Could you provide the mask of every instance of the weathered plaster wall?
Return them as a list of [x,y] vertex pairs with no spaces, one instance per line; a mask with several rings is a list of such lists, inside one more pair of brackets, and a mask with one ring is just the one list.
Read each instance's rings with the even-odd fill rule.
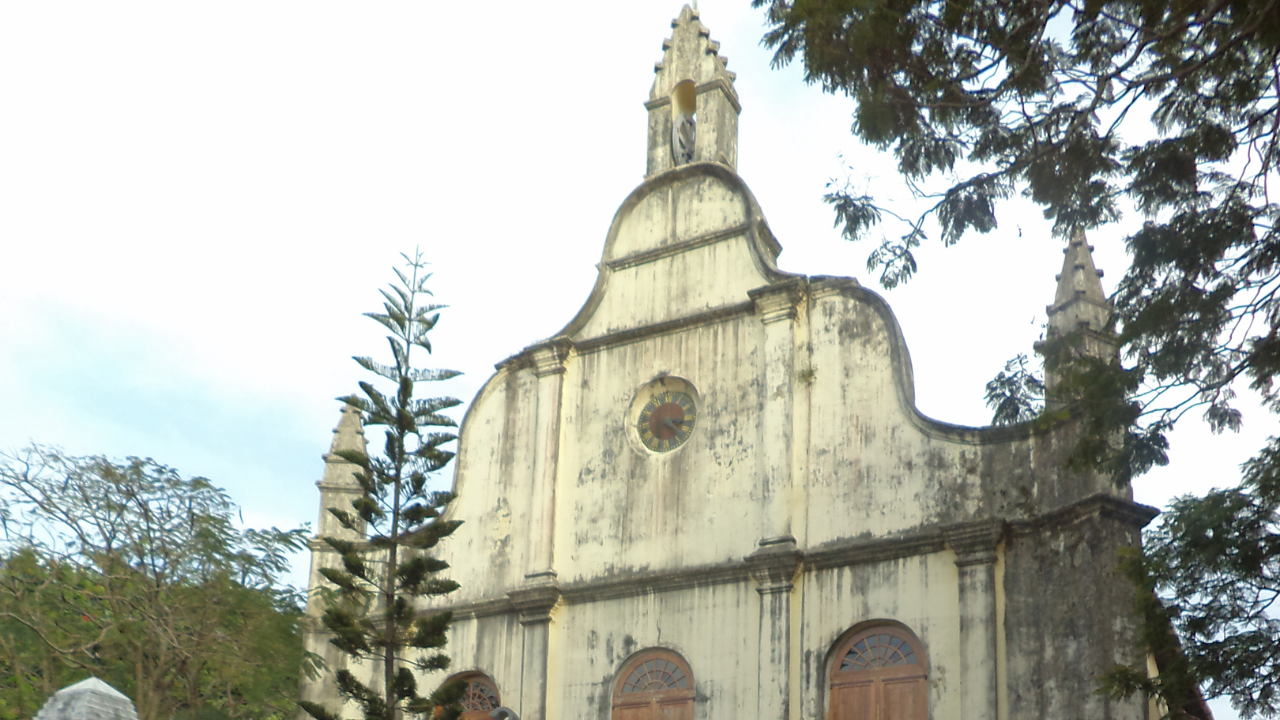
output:
[[[753,583],[735,583],[711,587],[682,589],[666,593],[604,598],[560,608],[554,627],[552,661],[562,681],[548,700],[547,717],[607,720],[618,670],[637,651],[658,647],[676,651],[690,663],[696,686],[695,717],[699,720],[724,716],[725,708],[742,707],[743,698],[754,697],[757,648],[755,627],[758,599]],[[717,610],[714,623],[706,614],[709,607]]]
[[[830,655],[846,633],[875,620],[900,623],[919,636],[927,655],[931,718],[1139,719],[1142,703],[1107,703],[1092,693],[1097,676],[1116,662],[1142,658],[1130,651],[1129,586],[1113,572],[1120,548],[1134,545],[1149,514],[1103,477],[1067,474],[1060,462],[1073,443],[1072,428],[965,428],[935,422],[916,411],[910,358],[888,304],[852,279],[790,276],[775,267],[779,248],[754,197],[735,173],[737,100],[723,62],[692,10],[684,9],[650,95],[649,177],[622,204],[607,234],[597,284],[580,312],[558,335],[505,360],[472,404],[462,425],[451,518],[465,522],[440,550],[462,588],[442,604],[457,610],[449,647],[457,671],[484,671],[524,720],[607,717],[617,674],[633,652],[657,646],[678,652],[693,666],[698,720],[824,718]],[[663,376],[683,379],[697,389],[699,420],[685,445],[668,453],[652,453],[638,441],[632,414],[639,389]],[[671,89],[684,79],[696,83],[699,124],[696,162],[673,168],[668,142]]]
[[879,620],[901,623],[916,634],[926,650],[929,667],[931,717],[946,718],[961,716],[957,682],[961,660],[959,642],[959,602],[954,554],[946,552],[869,564],[818,570],[805,574],[802,587],[804,612],[801,636],[800,704],[794,717],[812,719],[826,717],[830,664],[840,660],[830,656],[839,640],[852,629]]
[[[535,378],[529,373],[505,367],[499,370],[473,401],[465,422],[466,452],[459,452],[455,475],[468,480],[454,484],[459,496],[451,506],[451,515],[466,522],[448,541],[446,551],[454,565],[453,576],[462,586],[454,597],[456,601],[476,600],[500,594],[522,582],[529,561],[529,543],[519,541],[531,523],[529,469],[533,463],[533,424],[536,406]],[[469,558],[484,558],[484,562],[472,562]]]
[[1146,708],[1135,702],[1115,703],[1097,693],[1099,674],[1115,664],[1141,664],[1146,656],[1134,643],[1133,626],[1125,611],[1132,607],[1134,587],[1116,573],[1120,548],[1135,547],[1139,541],[1134,519],[1125,518],[1126,507],[1101,505],[1088,512],[1063,517],[1054,527],[1028,528],[1011,536],[1005,554],[1007,565],[1004,587],[1008,601],[1006,619],[1010,660],[1008,668],[1009,717],[1082,718],[1109,717],[1139,720],[1145,717]]
[[[451,627],[449,649],[452,664],[449,676],[470,672],[481,672],[494,680],[501,699],[507,704],[518,704],[521,691],[523,652],[523,631],[515,613],[458,619]],[[434,682],[441,682],[445,677],[437,677]]]
[[[565,418],[556,514],[570,521],[557,524],[558,572],[562,581],[573,582],[640,570],[658,570],[738,559],[754,546],[762,509],[753,494],[761,458],[752,449],[759,443],[761,390],[753,381],[759,371],[756,353],[758,326],[748,317],[685,331],[578,357],[567,376],[564,406]],[[681,450],[657,456],[641,446],[626,415],[636,390],[662,372],[692,380],[701,394],[701,411],[695,433]],[[741,363],[723,363],[725,357],[742,358]]]

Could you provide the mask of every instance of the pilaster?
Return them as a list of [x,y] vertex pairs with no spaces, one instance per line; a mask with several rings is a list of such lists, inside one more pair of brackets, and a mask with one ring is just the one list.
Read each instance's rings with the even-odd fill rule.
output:
[[1005,523],[1000,519],[954,525],[943,529],[947,544],[955,553],[958,573],[959,609],[961,716],[962,720],[990,720],[998,717],[998,670],[997,666],[998,636],[996,560],[998,546],[1005,533]]
[[560,409],[566,361],[572,348],[572,342],[566,338],[558,337],[529,350],[532,369],[537,380],[536,422],[533,465],[530,566],[526,572],[526,578],[554,578],[555,480],[559,449]]
[[792,597],[795,590],[794,579],[800,569],[802,556],[793,541],[765,544],[746,559],[761,599],[759,622],[759,647],[757,689],[757,711],[754,717],[760,720],[786,720],[789,716],[792,615]]
[[520,717],[524,720],[546,720],[547,692],[548,686],[550,627],[552,612],[560,599],[560,591],[552,579],[544,578],[542,582],[509,592],[508,596],[517,611],[523,634],[522,651],[522,667],[520,693]]
[[761,449],[763,461],[759,493],[764,505],[764,523],[761,545],[786,541],[795,542],[791,527],[791,503],[794,438],[795,353],[794,342],[797,308],[803,297],[800,281],[790,281],[754,290],[749,293],[764,329],[764,359],[765,389],[763,401]]

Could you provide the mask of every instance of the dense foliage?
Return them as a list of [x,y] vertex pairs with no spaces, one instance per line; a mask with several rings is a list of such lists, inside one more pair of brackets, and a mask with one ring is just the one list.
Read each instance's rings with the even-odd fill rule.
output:
[[141,720],[244,718],[284,720],[292,715],[300,671],[312,669],[301,639],[299,596],[281,581],[291,553],[304,547],[305,530],[239,530],[234,523],[237,510],[225,493],[203,478],[182,478],[177,472],[150,459],[129,458],[121,464],[102,457],[71,457],[53,448],[34,446],[13,454],[0,454],[0,518],[5,522],[0,571],[0,719],[31,718],[51,693],[90,674],[103,678],[134,700]]
[[[445,381],[460,374],[451,370],[414,368],[410,359],[415,348],[431,353],[428,333],[436,325],[442,305],[426,302],[428,274],[420,254],[406,260],[405,271],[395,270],[399,282],[382,291],[385,311],[365,314],[388,329],[393,364],[386,365],[365,357],[354,358],[363,368],[394,385],[388,396],[368,382],[360,382],[361,393],[342,400],[360,411],[364,427],[385,427],[385,442],[381,457],[351,450],[337,453],[360,468],[356,476],[363,492],[349,508],[329,508],[345,529],[366,532],[366,540],[360,543],[326,536],[323,540],[341,556],[342,569],[326,568],[320,572],[338,588],[329,598],[323,620],[335,646],[353,658],[380,661],[383,672],[380,688],[366,685],[347,669],[335,673],[341,695],[360,704],[366,720],[397,720],[403,712],[453,720],[461,714],[462,683],[446,683],[425,696],[418,689],[417,673],[447,670],[450,658],[442,652],[452,613],[419,611],[416,599],[446,595],[458,587],[456,582],[438,576],[449,564],[428,554],[461,523],[440,517],[453,495],[427,489],[432,474],[445,467],[455,454],[441,447],[457,438],[452,432],[432,429],[457,427],[455,421],[440,413],[461,403],[450,397],[414,399],[416,383]],[[318,720],[338,720],[339,712],[308,701],[300,704]]]
[[1003,370],[986,386],[985,399],[986,403],[993,411],[992,424],[996,426],[1014,424],[1035,419],[1043,409],[1045,386],[1043,379],[1037,375],[1029,365],[1029,357],[1020,353],[1017,357],[1007,362]]
[[[1145,537],[1144,553],[1127,558],[1127,570],[1144,591],[1138,595],[1138,610],[1147,621],[1145,641],[1162,660],[1161,675],[1153,680],[1132,669],[1120,669],[1108,679],[1108,688],[1119,695],[1128,690],[1143,690],[1185,703],[1194,678],[1203,679],[1207,695],[1230,695],[1244,715],[1275,716],[1280,697],[1277,657],[1280,653],[1280,626],[1273,609],[1280,595],[1280,532],[1276,520],[1280,505],[1280,440],[1273,438],[1265,449],[1244,467],[1244,479],[1238,488],[1214,490],[1202,498],[1185,497],[1175,500]],[[1169,627],[1190,651],[1183,653]]]
[[[775,64],[801,60],[807,80],[854,100],[854,135],[892,153],[922,212],[899,212],[851,185],[833,187],[827,197],[848,240],[886,230],[867,263],[887,288],[909,280],[917,268],[913,252],[932,233],[950,245],[970,231],[993,231],[1001,201],[1018,192],[1040,206],[1061,238],[1138,213],[1144,220],[1126,240],[1131,263],[1114,296],[1114,327],[1123,363],[1076,361],[1066,338],[1046,344],[1046,367],[1064,379],[1057,389],[1073,400],[1085,430],[1071,466],[1106,471],[1122,484],[1167,459],[1167,432],[1189,412],[1198,412],[1217,431],[1238,429],[1243,419],[1234,402],[1242,382],[1254,389],[1271,412],[1280,410],[1275,381],[1280,365],[1280,234],[1280,207],[1271,194],[1280,181],[1280,0],[752,0],[767,11],[766,44],[775,50]],[[1249,480],[1233,491],[1179,502],[1154,537],[1146,582],[1166,601],[1194,616],[1197,601],[1183,591],[1211,574],[1240,594],[1221,608],[1236,618],[1263,618],[1271,598],[1245,590],[1280,573],[1271,555],[1227,571],[1200,555],[1180,522],[1213,516],[1225,530],[1243,531],[1249,518],[1271,527],[1262,485]],[[1176,623],[1185,653],[1213,694],[1227,695],[1249,712],[1280,712],[1269,684],[1280,661],[1269,645],[1256,652],[1219,652],[1257,639],[1238,622]],[[999,420],[1026,419],[1028,395],[1012,367],[988,391]],[[1248,478],[1274,472],[1280,457],[1266,448],[1249,465]],[[1180,557],[1204,558],[1203,566],[1174,561]],[[888,221],[900,223],[901,232],[885,229]]]

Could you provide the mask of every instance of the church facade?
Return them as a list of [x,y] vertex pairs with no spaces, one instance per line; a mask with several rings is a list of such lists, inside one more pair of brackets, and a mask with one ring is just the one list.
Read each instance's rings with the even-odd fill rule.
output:
[[[447,652],[469,684],[468,718],[509,706],[524,720],[926,720],[1142,720],[1149,710],[1141,699],[1115,701],[1096,694],[1098,677],[1114,665],[1144,661],[1133,639],[1132,586],[1115,572],[1120,549],[1139,545],[1141,528],[1155,515],[1102,475],[1067,473],[1060,461],[1074,441],[1069,424],[1054,429],[958,427],[928,419],[915,408],[911,362],[896,321],[885,301],[850,278],[796,276],[777,269],[778,244],[751,192],[736,173],[738,102],[733,79],[697,12],[686,7],[673,25],[648,103],[648,175],[622,204],[606,236],[598,281],[581,311],[555,336],[505,360],[472,403],[462,424],[451,518],[465,521],[440,551],[462,588],[441,602],[455,613]],[[1100,330],[1108,309],[1085,241],[1070,242],[1050,318],[1050,331]],[[357,494],[348,465],[330,453],[321,485],[321,534],[343,534],[323,510]],[[344,410],[333,449],[364,446],[357,416]],[[339,704],[329,676],[303,685],[304,698]],[[335,668],[344,664],[316,624],[307,642]],[[326,545],[315,543],[312,573],[338,562]]]

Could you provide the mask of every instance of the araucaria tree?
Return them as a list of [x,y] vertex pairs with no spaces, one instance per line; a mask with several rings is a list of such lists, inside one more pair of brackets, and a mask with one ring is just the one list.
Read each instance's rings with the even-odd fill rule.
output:
[[[349,656],[362,661],[379,661],[383,676],[367,685],[347,669],[335,674],[342,697],[359,703],[367,720],[397,720],[405,712],[453,720],[460,715],[461,683],[449,683],[424,696],[419,690],[416,673],[446,670],[450,660],[442,651],[451,617],[449,612],[422,613],[415,600],[455,591],[458,583],[438,576],[449,565],[429,552],[460,524],[440,517],[452,497],[450,493],[428,490],[431,475],[446,466],[455,453],[441,447],[457,438],[452,432],[434,428],[454,428],[457,423],[441,412],[461,403],[450,397],[416,399],[413,394],[417,383],[445,381],[460,374],[451,370],[415,368],[411,363],[415,348],[430,354],[432,347],[427,335],[437,323],[442,306],[429,302],[428,274],[419,252],[394,271],[398,280],[383,291],[384,311],[365,314],[390,330],[391,365],[365,357],[354,358],[363,368],[391,384],[387,394],[368,382],[360,382],[361,394],[341,398],[359,411],[364,427],[384,427],[385,440],[381,457],[354,450],[337,454],[355,465],[362,493],[349,508],[327,509],[348,530],[366,529],[366,540],[357,542],[328,537],[323,540],[341,556],[342,568],[321,571],[338,589],[330,596],[322,622],[333,635],[331,642]],[[338,712],[310,701],[300,705],[317,720],[338,720]]]
[[[932,232],[951,245],[969,231],[991,232],[1002,200],[1019,192],[1041,207],[1060,237],[1119,220],[1129,210],[1145,218],[1126,239],[1131,264],[1112,298],[1121,363],[1072,361],[1068,338],[1047,345],[1046,361],[1063,379],[1058,400],[1073,400],[1085,432],[1072,462],[1109,473],[1121,484],[1166,460],[1167,433],[1186,413],[1197,412],[1217,431],[1239,428],[1243,418],[1234,403],[1241,382],[1255,390],[1272,413],[1280,410],[1275,378],[1280,369],[1280,207],[1272,195],[1280,186],[1280,0],[752,0],[766,10],[775,64],[801,60],[807,80],[855,101],[853,133],[873,146],[892,151],[921,211],[899,212],[852,186],[834,186],[827,197],[848,240],[863,238],[891,218],[901,230],[885,232],[867,262],[887,288],[909,280],[917,268],[913,252]],[[1175,504],[1151,538],[1144,581],[1170,608],[1151,615],[1150,638],[1166,637],[1169,622],[1177,630],[1190,671],[1247,712],[1280,713],[1280,624],[1272,619],[1280,567],[1275,478],[1280,472],[1280,440],[1273,439],[1248,465],[1240,488]],[[1025,405],[1000,400],[1029,388],[1012,367],[991,388],[1004,419],[1023,419]]]

